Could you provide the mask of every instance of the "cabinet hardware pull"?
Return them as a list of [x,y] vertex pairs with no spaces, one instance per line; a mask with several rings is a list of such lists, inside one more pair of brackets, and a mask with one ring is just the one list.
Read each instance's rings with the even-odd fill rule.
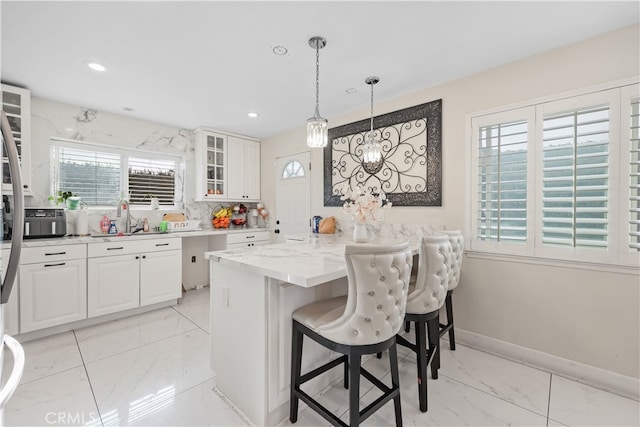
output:
[[52,264],[45,264],[44,267],[48,267],[63,266],[67,264],[63,262],[62,263]]
[[167,246],[170,244],[168,243],[164,243],[160,244],[155,244],[155,246]]
[[145,259],[146,259],[146,255],[143,255],[142,258]]
[[253,235],[248,236],[244,237],[247,239],[252,239],[256,237]]
[[122,247],[109,247],[111,248],[107,248],[107,250],[121,250],[125,248]]
[[66,253],[66,251],[62,251],[64,252],[49,253],[45,253],[45,256],[62,255],[65,255]]
[[140,259],[140,257],[138,256],[136,256],[135,259]]

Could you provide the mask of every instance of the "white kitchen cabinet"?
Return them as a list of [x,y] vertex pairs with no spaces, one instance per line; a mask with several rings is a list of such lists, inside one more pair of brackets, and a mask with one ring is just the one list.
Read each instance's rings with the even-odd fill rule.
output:
[[266,230],[250,230],[242,232],[230,233],[227,236],[227,249],[258,246],[270,244],[270,232]]
[[181,250],[168,250],[170,251],[152,252],[147,253],[142,256],[140,271],[140,306],[144,306],[181,297],[182,265],[182,259]]
[[196,130],[195,167],[195,181],[196,187],[194,200],[201,201],[213,200],[254,201],[260,201],[260,142],[253,139],[202,128]]
[[196,145],[195,149],[196,177],[195,181],[196,185],[195,201],[211,200],[228,199],[227,188],[227,136],[223,134],[199,128],[196,132]]
[[260,201],[260,144],[258,141],[245,139],[233,136],[228,136],[227,142],[228,146],[228,194],[230,199],[235,200],[256,201]]
[[[4,324],[4,332],[10,335],[17,335],[19,332],[19,310],[18,303],[19,299],[18,295],[19,291],[19,281],[17,277],[9,299],[3,308]],[[1,279],[4,280],[5,274],[9,259],[10,249],[2,249],[1,253],[2,259],[2,272]]]
[[88,252],[88,317],[94,317],[140,307],[181,297],[182,258],[180,238],[157,239],[89,244]]
[[[6,113],[18,150],[21,166],[23,186],[25,195],[32,195],[31,176],[31,115],[30,90],[3,84],[2,83],[1,88],[2,110]],[[9,169],[7,155],[3,147],[2,194],[12,194],[11,179]]]
[[88,298],[87,302],[88,308],[88,317],[90,318],[139,307],[139,298],[140,254],[128,254],[126,255],[108,256],[88,259]]
[[87,279],[86,244],[51,246],[39,248],[24,248],[20,268],[20,295],[19,302],[20,334],[80,320],[87,318]]

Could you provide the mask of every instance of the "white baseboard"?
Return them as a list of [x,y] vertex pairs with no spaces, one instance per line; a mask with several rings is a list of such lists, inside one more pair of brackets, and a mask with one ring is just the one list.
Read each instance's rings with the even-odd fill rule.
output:
[[573,380],[629,398],[640,401],[640,379],[624,375],[543,352],[456,328],[456,342],[479,350],[515,361]]

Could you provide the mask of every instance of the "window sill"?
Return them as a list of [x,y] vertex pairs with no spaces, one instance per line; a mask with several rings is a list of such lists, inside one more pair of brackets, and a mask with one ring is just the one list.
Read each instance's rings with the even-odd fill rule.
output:
[[465,253],[467,257],[474,259],[480,259],[527,264],[548,266],[562,268],[579,269],[595,271],[601,271],[620,274],[636,275],[640,274],[640,266],[623,265],[613,264],[603,264],[599,263],[575,261],[536,257],[515,255],[503,254],[473,250],[466,250]]

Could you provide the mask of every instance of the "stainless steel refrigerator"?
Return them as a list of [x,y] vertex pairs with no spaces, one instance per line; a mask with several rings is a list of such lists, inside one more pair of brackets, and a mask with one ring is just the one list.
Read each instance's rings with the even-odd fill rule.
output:
[[[1,111],[1,124],[2,142],[6,158],[0,161],[0,176],[3,176],[2,167],[8,167],[10,171],[14,202],[12,235],[8,261],[0,259],[0,267],[6,263],[6,270],[2,272],[4,277],[0,290],[0,341],[3,345],[0,349],[0,365],[3,386],[0,390],[0,426],[4,425],[4,407],[15,391],[22,376],[24,365],[24,352],[22,346],[12,337],[4,333],[4,308],[9,299],[11,292],[15,292],[14,286],[17,277],[24,227],[24,204],[22,180],[18,151],[6,113]],[[4,358],[8,356],[5,350],[11,353],[12,366],[10,370],[4,371]],[[0,186],[0,196],[2,191]]]

